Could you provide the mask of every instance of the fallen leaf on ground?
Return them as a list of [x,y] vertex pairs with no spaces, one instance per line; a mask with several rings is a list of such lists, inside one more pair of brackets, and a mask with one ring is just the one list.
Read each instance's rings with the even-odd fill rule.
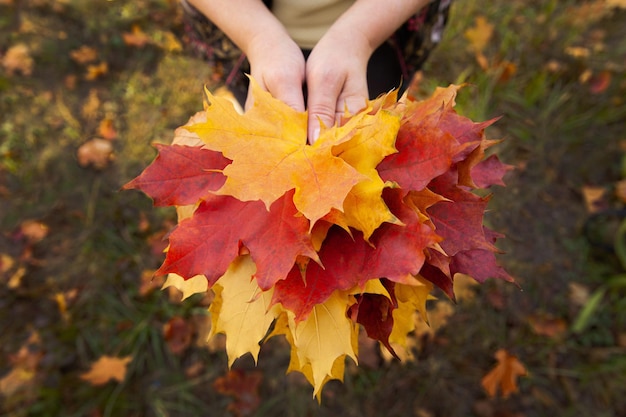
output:
[[138,25],[133,25],[130,32],[123,32],[122,36],[124,43],[129,46],[142,47],[151,42],[150,37],[144,32],[142,30]]
[[569,299],[572,304],[579,307],[586,305],[590,297],[590,289],[585,285],[579,283],[573,282],[568,283],[569,293]]
[[464,33],[464,37],[468,40],[470,48],[475,52],[482,52],[487,46],[493,35],[494,25],[488,22],[484,16],[477,16],[473,27],[468,28]]
[[221,394],[232,396],[235,400],[228,406],[228,410],[235,416],[242,417],[252,415],[256,410],[261,402],[258,391],[258,387],[262,379],[262,375],[259,371],[250,372],[246,372],[242,370],[230,370],[227,374],[216,379],[213,384],[214,389]]
[[20,392],[29,397],[36,395],[37,377],[37,369],[44,354],[42,350],[40,337],[38,333],[33,332],[26,341],[15,354],[9,356],[9,361],[12,366],[11,370],[0,378],[0,394],[8,399]]
[[164,339],[171,352],[178,355],[183,353],[191,344],[192,340],[193,328],[191,324],[181,317],[172,317],[163,327],[163,333]]
[[550,338],[557,339],[563,336],[567,330],[568,324],[562,319],[538,314],[536,315],[532,315],[528,318],[528,322],[533,332],[539,335],[546,336]]
[[95,80],[102,77],[108,73],[108,64],[105,62],[100,62],[102,63],[88,65],[87,69],[87,73],[85,75],[85,79],[91,81]]
[[91,166],[97,170],[101,170],[107,167],[113,159],[113,146],[110,141],[99,138],[95,138],[86,142],[77,149],[77,156],[78,162],[81,167],[86,167]]
[[20,227],[20,231],[23,236],[27,239],[29,243],[35,243],[40,241],[44,239],[48,234],[49,230],[48,226],[44,223],[36,220],[26,220],[21,223]]
[[98,134],[103,138],[108,140],[112,140],[117,139],[118,135],[114,127],[114,121],[108,118],[104,118],[100,123],[98,129]]
[[2,59],[1,63],[9,75],[12,75],[18,72],[26,76],[31,76],[34,64],[34,60],[31,56],[29,47],[25,44],[20,43],[9,48]]
[[606,194],[606,190],[604,187],[592,186],[583,186],[581,191],[585,202],[585,206],[589,214],[597,213],[603,209],[606,204],[605,198]]
[[96,61],[98,56],[97,49],[84,45],[79,48],[71,51],[70,52],[70,56],[72,60],[80,64],[84,64]]
[[118,382],[122,382],[125,378],[127,370],[128,363],[132,360],[132,356],[120,357],[122,358],[103,355],[95,362],[91,365],[90,370],[80,375],[81,379],[88,382],[93,385],[103,385],[113,379]]
[[499,391],[502,398],[507,398],[510,394],[518,392],[517,379],[521,376],[527,375],[527,371],[524,365],[518,360],[516,356],[512,355],[504,349],[499,349],[494,355],[498,362],[496,366],[486,375],[481,379],[481,384],[490,397],[495,397]]

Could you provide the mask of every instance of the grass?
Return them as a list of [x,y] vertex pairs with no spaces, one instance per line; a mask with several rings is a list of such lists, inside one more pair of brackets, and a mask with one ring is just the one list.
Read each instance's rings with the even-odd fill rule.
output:
[[[35,60],[31,76],[0,69],[0,256],[0,381],[15,368],[15,355],[33,333],[40,338],[29,351],[37,360],[33,372],[16,382],[0,402],[1,416],[226,416],[233,399],[214,391],[213,382],[227,371],[224,349],[196,343],[206,322],[206,300],[197,295],[180,303],[180,294],[161,290],[143,294],[141,276],[161,264],[160,239],[174,221],[174,212],[156,208],[140,193],[118,191],[122,185],[140,172],[156,155],[151,142],[170,142],[174,130],[202,106],[202,86],[212,80],[207,64],[165,40],[183,33],[176,2],[153,0],[127,2],[27,0],[15,5],[0,5],[0,52],[22,42]],[[294,376],[284,376],[289,354],[277,339],[263,347],[257,369],[262,372],[261,403],[254,416],[479,416],[617,416],[625,414],[626,360],[624,286],[610,283],[625,273],[613,244],[599,244],[594,235],[615,235],[603,212],[592,219],[584,206],[584,186],[605,187],[607,208],[623,210],[623,202],[610,193],[626,174],[622,169],[626,87],[624,9],[608,9],[604,1],[510,1],[458,0],[455,5],[442,43],[427,62],[419,93],[428,95],[437,84],[468,83],[458,98],[458,112],[479,121],[502,116],[487,135],[506,140],[495,150],[517,170],[507,176],[508,187],[496,189],[487,222],[508,237],[501,246],[508,253],[500,258],[522,287],[491,281],[472,289],[474,297],[458,303],[448,323],[416,350],[416,362],[348,366],[345,381],[328,383],[321,406],[311,398],[310,388]],[[501,347],[513,352],[526,366],[530,374],[520,380],[520,392],[508,398],[488,399],[479,382],[494,364],[493,353]],[[78,165],[76,149],[97,135],[101,120],[111,120],[119,138],[113,141],[115,159],[103,170]],[[101,356],[132,356],[125,379],[96,387],[79,378]],[[481,68],[464,35],[480,15],[494,26],[493,37],[482,52],[492,67]],[[192,343],[177,354],[163,329],[176,316],[196,325]],[[87,66],[70,59],[70,52],[84,45],[94,48],[109,69],[95,80],[86,79]],[[559,334],[543,335],[531,324],[534,316],[551,318],[565,326]],[[122,36],[137,25],[151,40],[144,47],[127,46]],[[23,235],[22,227],[28,219],[47,227],[41,240]],[[592,93],[593,82],[605,71],[612,75],[608,87]],[[572,294],[575,283],[590,294],[579,303]],[[504,80],[502,62],[511,63],[516,70]],[[237,369],[252,370],[250,357],[236,363]],[[599,303],[590,306],[595,291],[600,291]],[[590,311],[581,326],[581,311]]]

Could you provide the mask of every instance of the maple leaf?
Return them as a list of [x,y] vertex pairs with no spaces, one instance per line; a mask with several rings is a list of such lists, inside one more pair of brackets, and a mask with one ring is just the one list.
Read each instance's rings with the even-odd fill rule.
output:
[[374,294],[364,293],[356,296],[357,302],[348,308],[348,316],[355,322],[363,325],[369,337],[381,342],[395,358],[400,359],[389,342],[389,338],[392,332],[394,323],[393,316],[393,312],[397,307],[397,302],[393,291],[395,283],[385,280],[381,280],[384,284],[390,294],[392,294],[391,298],[380,294]]
[[[357,131],[351,139],[334,147],[333,152],[368,178],[356,184],[344,199],[343,208],[345,225],[352,227],[363,232],[364,237],[367,241],[374,231],[384,222],[399,224],[399,221],[388,208],[382,198],[382,190],[393,184],[383,182],[376,168],[385,157],[397,152],[394,144],[400,121],[399,115],[386,110],[379,110],[369,118],[362,121],[363,127]],[[378,101],[385,100],[382,96]]]
[[[337,361],[343,362],[347,355],[357,363],[356,350],[354,342],[358,337],[358,330],[354,323],[346,315],[346,306],[351,303],[349,294],[345,292],[335,291],[326,301],[313,307],[310,316],[297,324],[293,314],[288,314],[290,328],[293,339],[293,345],[299,366],[303,368],[309,365],[314,387],[314,396],[318,395],[322,387],[328,380],[343,377],[343,367],[337,365]],[[341,374],[336,373],[341,369]]]
[[[292,348],[288,371],[300,371],[314,387],[314,396],[320,399],[322,386],[331,379],[343,379],[346,355],[357,360],[359,326],[393,353],[396,347],[408,347],[408,334],[427,320],[426,303],[435,285],[454,300],[454,274],[467,274],[480,283],[488,278],[514,280],[496,263],[496,240],[502,236],[484,227],[483,218],[490,197],[472,190],[503,184],[503,177],[510,168],[494,156],[486,157],[485,150],[499,142],[485,139],[485,129],[496,120],[476,123],[453,111],[459,86],[436,89],[429,99],[418,102],[392,93],[367,103],[366,109],[354,115],[345,114],[340,124],[323,129],[315,145],[306,144],[306,116],[268,95],[251,79],[254,106],[244,114],[228,98],[208,92],[205,111],[192,116],[186,125],[176,130],[173,146],[158,145],[158,157],[142,174],[124,187],[140,189],[153,198],[155,205],[175,205],[179,216],[178,226],[170,233],[166,259],[156,274],[169,274],[167,284],[181,288],[185,295],[213,288],[215,295],[210,307],[213,333],[225,333],[229,363],[249,352],[256,361],[262,341],[283,334]],[[451,303],[441,304],[442,323],[450,313]]]
[[183,205],[190,205],[207,196],[210,192],[218,189],[223,185],[225,178],[220,171],[230,162],[219,153],[207,149],[177,145],[168,146],[160,144],[153,144],[158,151],[156,159],[137,177],[123,186],[123,189],[139,189],[148,195],[152,197],[156,206]]
[[19,72],[26,76],[30,76],[32,74],[34,63],[30,49],[26,44],[20,43],[9,47],[0,63],[9,75]]
[[388,157],[381,163],[378,169],[383,179],[397,183],[401,188],[407,191],[412,190],[418,191],[424,189],[431,180],[449,170],[452,163],[452,159],[457,150],[459,144],[454,137],[438,128],[439,114],[433,114],[422,117],[417,111],[409,121],[405,121],[397,137],[396,146],[399,152]]
[[518,376],[524,376],[528,373],[525,367],[516,357],[504,349],[499,349],[495,354],[498,363],[489,373],[482,378],[481,383],[483,387],[491,397],[495,397],[499,389],[503,398],[507,398],[509,395],[518,391],[517,380]]
[[[208,148],[220,152],[233,162],[222,171],[227,178],[225,184],[216,193],[224,195],[230,195],[242,201],[261,200],[268,206],[291,189],[295,189],[294,202],[299,211],[313,224],[333,208],[342,210],[344,198],[354,185],[367,178],[342,159],[333,155],[331,146],[323,133],[313,146],[306,144],[306,114],[297,112],[282,102],[271,99],[269,93],[260,90],[259,86],[251,79],[251,88],[255,98],[253,107],[243,115],[238,114],[228,99],[215,96],[207,91],[209,102],[206,113],[207,121],[186,127],[189,131],[198,135]],[[332,133],[341,137],[348,135],[354,129],[351,123]],[[337,139],[332,144],[337,145]],[[369,116],[364,114],[361,118]]]
[[440,245],[450,257],[461,251],[479,249],[498,251],[485,236],[483,225],[483,217],[490,197],[480,197],[455,185],[456,174],[451,171],[431,181],[430,189],[448,199],[433,205],[427,210],[435,226],[436,233],[444,238]]
[[214,287],[215,299],[208,310],[212,313],[212,323],[211,336],[218,333],[224,333],[226,337],[226,348],[230,367],[237,358],[247,353],[251,353],[256,363],[260,347],[259,343],[280,311],[278,306],[270,307],[272,291],[263,292],[252,278],[257,267],[248,255],[237,258],[228,270]]
[[167,277],[161,288],[164,289],[172,286],[182,292],[182,300],[183,300],[197,293],[205,293],[208,289],[208,285],[206,277],[202,275],[197,275],[187,279],[185,279],[179,275],[170,272]]
[[229,370],[227,374],[216,379],[212,385],[217,392],[231,396],[236,400],[227,406],[228,410],[232,412],[234,416],[247,416],[252,414],[257,409],[261,402],[258,391],[260,382],[262,381],[262,374],[259,372],[246,372],[242,370]]
[[81,379],[86,381],[93,385],[101,385],[105,384],[112,379],[122,383],[126,375],[127,367],[128,363],[132,360],[132,356],[120,357],[122,358],[103,355],[95,362],[91,365],[90,370],[80,375]]
[[268,212],[262,203],[257,201],[242,202],[229,196],[214,196],[202,202],[190,218],[183,220],[169,236],[170,245],[163,265],[156,271],[157,275],[173,272],[187,278],[197,275],[204,275],[211,286],[225,273],[229,265],[240,254],[240,243],[249,250],[257,269],[255,276],[259,286],[264,289],[268,289],[277,281],[285,277],[292,268],[297,257],[303,255],[314,259],[318,258],[308,233],[309,225],[306,219],[297,215],[292,201],[293,191],[274,202]]

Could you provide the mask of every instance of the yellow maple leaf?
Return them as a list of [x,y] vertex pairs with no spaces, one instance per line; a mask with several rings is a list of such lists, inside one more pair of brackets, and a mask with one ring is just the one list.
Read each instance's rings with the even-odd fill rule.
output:
[[249,255],[243,255],[234,260],[227,271],[213,287],[215,298],[209,309],[212,316],[212,328],[210,337],[218,333],[224,333],[226,337],[226,349],[230,367],[238,357],[250,352],[256,362],[260,348],[259,342],[264,338],[270,326],[281,310],[279,305],[271,306],[273,290],[263,292],[252,277],[256,271],[256,266]]
[[[251,78],[251,89],[255,98],[253,107],[242,115],[235,110],[230,101],[206,91],[210,103],[206,107],[206,121],[186,127],[187,130],[198,135],[209,149],[220,152],[227,158],[234,161],[223,170],[227,178],[225,184],[217,193],[232,196],[242,201],[261,200],[268,207],[288,190],[295,189],[294,202],[299,211],[313,223],[328,213],[332,208],[342,210],[345,197],[355,184],[367,178],[342,159],[332,154],[332,146],[349,139],[354,133],[353,124],[324,131],[313,145],[306,144],[307,120],[306,113],[296,111],[264,91]],[[357,118],[368,116],[361,114]]]
[[[400,224],[399,220],[391,213],[382,198],[382,189],[393,185],[383,182],[376,169],[379,163],[387,156],[397,151],[394,145],[396,136],[400,125],[400,115],[396,112],[392,112],[385,110],[379,110],[374,115],[369,114],[357,119],[350,119],[346,127],[353,123],[360,126],[351,139],[338,145],[333,148],[333,153],[341,158],[367,177],[367,179],[357,183],[346,197],[343,205],[345,220],[348,225],[362,231],[367,241],[372,233],[384,222]],[[386,99],[382,96],[370,105],[378,108],[377,102],[381,102]]]
[[470,47],[474,52],[479,53],[483,51],[491,39],[494,31],[494,25],[488,22],[484,16],[477,16],[475,19],[475,25],[472,27],[467,29],[464,33],[465,38],[469,41]]
[[179,275],[173,273],[169,273],[166,280],[162,285],[162,289],[170,287],[174,287],[182,292],[182,301],[195,294],[208,292],[208,281],[204,275],[196,275],[186,280]]
[[331,379],[343,379],[343,362],[347,356],[358,362],[356,354],[357,349],[356,342],[358,338],[358,326],[347,317],[346,312],[348,305],[352,303],[351,297],[347,292],[335,291],[324,303],[316,305],[306,319],[296,324],[294,314],[288,311],[288,326],[291,332],[292,354],[296,356],[290,365],[302,372],[310,381],[314,387],[313,395],[318,397],[324,384]]
[[126,375],[127,367],[128,363],[132,360],[132,356],[128,356],[120,358],[103,355],[95,362],[91,366],[90,370],[80,375],[80,378],[94,385],[103,385],[112,379],[122,383]]
[[427,301],[435,298],[430,293],[433,288],[433,284],[417,275],[418,285],[396,284],[394,289],[398,306],[392,313],[394,321],[392,331],[389,337],[389,342],[394,345],[397,345],[403,348],[407,346],[407,335],[416,329],[413,313],[417,311],[424,322],[428,323],[428,315],[426,305]]

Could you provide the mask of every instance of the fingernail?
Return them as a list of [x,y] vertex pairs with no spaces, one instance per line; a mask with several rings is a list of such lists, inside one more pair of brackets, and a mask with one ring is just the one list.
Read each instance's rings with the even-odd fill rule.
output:
[[313,139],[314,141],[318,139],[320,132],[320,127],[316,127],[313,132]]

